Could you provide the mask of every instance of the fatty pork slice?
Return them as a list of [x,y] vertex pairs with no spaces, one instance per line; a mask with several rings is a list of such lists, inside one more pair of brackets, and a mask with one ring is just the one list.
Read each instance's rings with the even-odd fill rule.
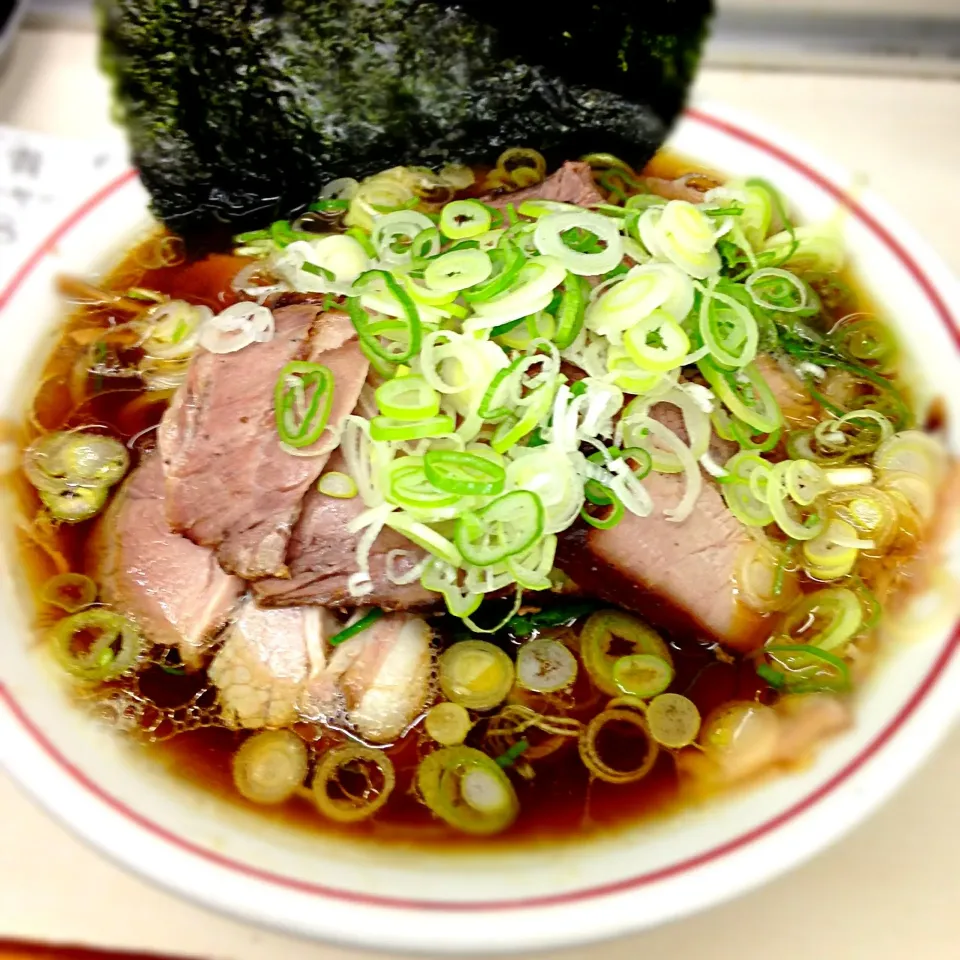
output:
[[[348,524],[366,509],[359,496],[347,499],[332,497],[313,489],[307,494],[302,513],[294,529],[287,554],[288,578],[263,579],[253,585],[253,591],[261,603],[267,606],[283,606],[307,604],[344,608],[369,605],[388,610],[424,609],[437,605],[439,595],[422,587],[418,579],[406,585],[395,584],[387,576],[389,554],[395,550],[393,568],[396,574],[409,572],[424,559],[424,552],[397,532],[385,527],[372,546],[369,559],[369,569],[372,591],[359,598],[351,596],[348,584],[350,576],[357,572],[356,553],[361,533],[348,533]],[[331,471],[346,472],[346,466],[339,453],[335,453],[328,464]]]
[[568,161],[543,181],[530,187],[509,193],[490,194],[481,198],[487,204],[499,209],[504,209],[508,203],[518,205],[527,200],[547,200],[568,203],[586,207],[604,202],[604,198],[595,185],[590,167],[587,163]]
[[217,686],[222,719],[231,728],[261,729],[287,727],[297,720],[296,701],[308,677],[323,670],[325,661],[324,648],[327,640],[342,628],[333,614],[320,608],[296,607],[281,609],[265,609],[250,601],[244,605],[238,618],[224,631],[222,645],[208,669],[209,679]]
[[337,647],[323,673],[307,683],[300,699],[300,713],[306,720],[331,721],[342,715],[362,738],[375,744],[394,743],[424,711],[431,694],[434,661],[431,629],[422,618],[407,614],[392,614],[381,618],[365,630]]
[[[167,480],[167,517],[171,527],[201,545],[213,547],[223,568],[246,579],[288,575],[284,556],[306,492],[322,471],[344,419],[354,407],[369,368],[348,317],[340,312],[324,312],[316,305],[302,304],[275,310],[276,335],[270,342],[253,344],[231,354],[214,354],[201,350],[192,361],[187,378],[165,414],[158,434]],[[334,397],[328,428],[306,458],[293,455],[281,448],[275,422],[274,387],[283,366],[294,359],[324,363],[334,376]]]
[[741,650],[753,649],[764,641],[768,629],[763,618],[738,601],[734,575],[739,553],[750,541],[748,533],[728,509],[713,483],[706,482],[690,517],[680,522],[667,520],[662,509],[676,504],[683,495],[684,481],[681,475],[652,472],[643,482],[655,504],[653,514],[643,518],[627,511],[617,525],[605,530],[579,525],[561,534],[555,564],[585,592],[634,611],[660,628],[696,634]]
[[245,586],[242,581],[223,572],[212,551],[172,532],[167,525],[164,506],[164,473],[159,455],[153,453],[130,475],[99,522],[90,543],[89,555],[102,600],[138,623],[148,640],[179,649],[182,662],[191,667],[198,667],[202,653],[232,612]]

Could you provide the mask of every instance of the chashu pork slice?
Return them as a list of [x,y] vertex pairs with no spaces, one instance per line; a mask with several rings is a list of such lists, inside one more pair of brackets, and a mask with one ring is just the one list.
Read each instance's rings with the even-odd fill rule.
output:
[[394,613],[381,618],[365,630],[336,647],[324,671],[306,683],[299,702],[300,715],[309,720],[335,721],[343,715],[356,732],[367,741],[380,744],[390,743],[399,738],[422,713],[430,699],[434,662],[431,629],[422,618],[408,614]]
[[406,614],[388,614],[333,649],[328,642],[342,627],[331,612],[315,607],[265,608],[247,601],[236,621],[224,632],[223,643],[209,669],[210,680],[216,685],[223,718],[228,727],[253,729],[287,727],[299,720],[345,726],[369,742],[382,743],[392,742],[420,715],[430,697],[433,666],[432,634],[424,619]]
[[315,607],[295,607],[279,609],[264,609],[251,600],[245,603],[235,621],[223,633],[222,644],[208,670],[209,678],[217,688],[223,722],[229,727],[251,729],[287,727],[298,720],[296,704],[302,688],[311,674],[321,672],[325,663],[324,649],[327,641],[342,628],[340,622],[328,611]]
[[490,194],[480,198],[487,204],[499,209],[505,208],[508,203],[518,205],[527,200],[545,200],[568,203],[586,207],[604,202],[604,198],[594,182],[590,166],[586,163],[577,161],[567,161],[557,171],[538,184],[509,193]]
[[574,581],[583,592],[635,611],[656,626],[719,641],[729,647],[748,651],[763,642],[769,629],[764,619],[737,600],[735,573],[740,551],[752,542],[742,524],[730,513],[715,485],[706,480],[692,514],[680,523],[665,518],[662,507],[675,506],[684,493],[683,475],[651,472],[643,482],[655,503],[654,513],[644,518],[627,511],[617,525],[605,531],[579,524],[560,534],[555,564]]
[[88,548],[90,562],[103,600],[139,624],[148,640],[178,648],[183,662],[192,668],[198,666],[203,652],[231,614],[246,584],[222,571],[213,552],[169,530],[164,505],[164,476],[159,454],[153,453],[129,476],[98,523]]
[[[288,578],[263,579],[253,585],[254,594],[263,605],[278,606],[309,604],[341,608],[372,605],[388,610],[426,609],[438,605],[439,595],[422,587],[418,578],[409,584],[395,584],[387,577],[388,557],[394,550],[392,569],[401,575],[412,570],[424,557],[424,551],[393,530],[384,527],[370,550],[369,567],[372,590],[360,598],[351,596],[348,584],[350,576],[357,572],[356,552],[361,534],[348,532],[347,525],[366,509],[360,496],[347,499],[332,497],[313,489],[307,495],[302,513],[294,529],[287,554]],[[346,466],[340,454],[335,452],[328,465],[331,471],[346,472]]]
[[[355,405],[369,368],[347,315],[337,312],[323,312],[318,305],[302,304],[275,310],[276,334],[268,343],[255,343],[231,354],[215,354],[202,350],[193,358],[187,377],[164,416],[158,436],[167,480],[167,517],[171,527],[201,545],[213,547],[223,568],[248,580],[288,574],[284,556],[306,492],[320,474],[337,441],[340,425]],[[325,364],[334,377],[334,397],[328,428],[306,458],[294,455],[281,448],[275,420],[274,388],[283,366],[297,359]]]

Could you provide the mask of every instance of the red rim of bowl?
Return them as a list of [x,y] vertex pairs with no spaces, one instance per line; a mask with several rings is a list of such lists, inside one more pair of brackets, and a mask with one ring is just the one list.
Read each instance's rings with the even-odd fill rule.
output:
[[[845,782],[886,745],[923,702],[960,646],[960,627],[958,623],[928,673],[901,710],[863,751],[820,787],[782,813],[734,839],[669,866],[612,883],[554,895],[499,901],[442,901],[387,897],[345,890],[288,877],[245,864],[185,840],[142,815],[108,793],[65,757],[35,724],[1,681],[0,698],[35,743],[72,779],[121,816],[178,849],[249,878],[304,893],[360,905],[413,910],[460,912],[529,909],[567,904],[624,892],[676,877],[727,856],[755,842],[809,810]],[[913,258],[879,221],[820,173],[767,140],[724,120],[691,108],[685,116],[761,150],[795,170],[843,205],[891,251],[928,298],[959,349],[960,329],[938,291]],[[128,171],[101,189],[74,212],[29,257],[0,296],[0,312],[11,302],[16,293],[44,256],[53,251],[60,239],[135,176],[135,171]]]

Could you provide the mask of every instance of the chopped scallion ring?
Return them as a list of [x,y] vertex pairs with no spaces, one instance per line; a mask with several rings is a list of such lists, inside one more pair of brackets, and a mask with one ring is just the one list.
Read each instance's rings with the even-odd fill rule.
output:
[[375,394],[378,406],[383,415],[401,421],[416,421],[435,417],[440,411],[440,396],[421,376],[409,375],[388,380],[375,390]]
[[674,676],[673,666],[667,660],[653,654],[633,654],[621,657],[613,664],[613,680],[616,686],[623,694],[643,699],[648,699],[662,693],[670,686]]
[[500,562],[513,555],[522,553],[532,547],[544,532],[544,511],[540,498],[529,491],[516,490],[502,496],[479,511],[465,513],[458,518],[454,536],[455,543],[462,557],[469,563],[479,566],[487,566]]
[[346,303],[349,316],[363,345],[376,356],[390,363],[405,363],[420,352],[422,336],[420,314],[410,296],[391,274],[384,270],[370,270],[358,277],[353,286],[353,290],[360,293],[380,287],[399,306],[405,325],[401,328],[403,336],[394,340],[402,345],[398,351],[392,352],[384,347],[372,325],[370,315],[362,304],[360,295],[348,297]]
[[424,465],[426,476],[434,487],[449,493],[465,496],[490,496],[499,494],[503,491],[506,473],[502,466],[478,454],[451,450],[429,450],[424,456]]
[[401,442],[436,437],[452,432],[455,426],[453,418],[448,415],[443,414],[418,420],[401,420],[385,416],[378,416],[370,419],[370,436],[375,441],[388,441]]
[[477,237],[490,229],[492,221],[492,210],[484,204],[476,200],[460,200],[451,202],[445,205],[442,211],[439,226],[441,232],[448,237],[455,240]]
[[782,412],[769,386],[756,366],[750,363],[738,371],[724,370],[709,357],[705,357],[697,363],[700,371],[719,398],[734,415],[759,432],[772,433],[782,426],[783,419]]
[[132,621],[112,611],[99,607],[80,611],[57,622],[49,634],[53,654],[60,665],[74,677],[86,682],[103,682],[119,677],[135,665],[144,651],[144,642],[138,629]]
[[797,694],[819,692],[847,692],[851,687],[850,669],[842,659],[819,647],[800,644],[772,644],[765,647],[763,652],[770,660],[772,667],[779,675],[780,686],[785,692]]
[[317,486],[318,491],[325,495],[340,499],[350,499],[357,496],[358,490],[356,482],[348,474],[337,471],[330,471],[323,474],[318,481]]
[[283,367],[275,385],[274,396],[275,418],[281,442],[296,448],[308,447],[318,440],[326,427],[331,412],[334,394],[334,378],[329,369],[321,364],[304,361],[292,361]]
[[682,327],[665,311],[657,309],[625,332],[623,336],[623,343],[628,353],[637,365],[643,369],[655,372],[664,372],[679,366],[690,351],[690,341]]
[[489,253],[475,249],[450,251],[431,261],[424,270],[424,281],[430,289],[446,293],[457,292],[470,288],[488,279],[494,269]]
[[461,500],[459,493],[442,490],[430,481],[424,467],[424,461],[421,457],[409,456],[393,460],[386,473],[386,488],[385,495],[390,502],[409,510],[436,510],[454,506]]

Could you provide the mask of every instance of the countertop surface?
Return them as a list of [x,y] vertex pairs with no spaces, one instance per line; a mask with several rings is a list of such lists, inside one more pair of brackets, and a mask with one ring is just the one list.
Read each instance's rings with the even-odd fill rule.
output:
[[[957,958],[960,952],[960,733],[956,731],[917,775],[882,811],[814,861],[756,892],[712,911],[630,938],[561,954],[571,960],[634,960],[637,956],[751,960],[775,956],[780,960],[884,960]],[[707,71],[700,76],[698,96],[731,104],[789,130],[854,171],[906,215],[960,274],[960,83],[943,80]],[[86,847],[34,806],[0,772],[0,939],[20,937],[228,960],[283,957],[289,960],[335,960],[378,956],[307,943],[249,927],[190,905],[130,876]],[[32,130],[120,143],[108,119],[106,87],[94,68],[95,38],[81,31],[24,31],[0,77],[0,123]]]

